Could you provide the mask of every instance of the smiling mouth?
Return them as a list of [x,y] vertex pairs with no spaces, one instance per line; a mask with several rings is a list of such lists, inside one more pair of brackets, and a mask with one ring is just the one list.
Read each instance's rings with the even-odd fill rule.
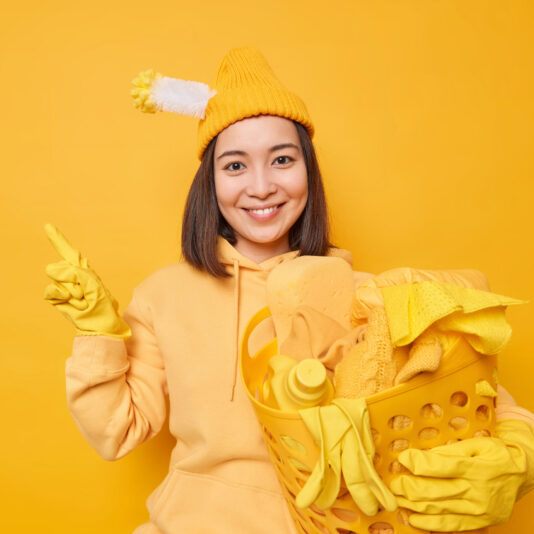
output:
[[275,211],[281,207],[284,203],[276,205],[275,205],[268,208],[258,209],[249,209],[245,208],[244,207],[245,211],[256,214],[261,215],[266,215],[271,213]]

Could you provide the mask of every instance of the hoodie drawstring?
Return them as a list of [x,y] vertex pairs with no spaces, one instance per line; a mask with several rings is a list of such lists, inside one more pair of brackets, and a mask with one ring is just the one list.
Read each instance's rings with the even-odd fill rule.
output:
[[239,288],[240,284],[239,275],[239,261],[235,258],[233,262],[235,282],[234,285],[234,308],[235,330],[235,349],[234,368],[233,381],[230,401],[233,402],[234,398],[235,388],[237,380],[238,365],[239,349]]

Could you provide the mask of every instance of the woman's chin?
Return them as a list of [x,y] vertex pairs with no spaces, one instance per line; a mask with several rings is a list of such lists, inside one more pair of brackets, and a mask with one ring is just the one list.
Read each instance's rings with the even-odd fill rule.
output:
[[251,248],[264,249],[288,249],[288,234],[271,233],[273,234],[256,234],[242,235],[237,239],[244,245]]
[[288,241],[282,236],[275,235],[271,236],[255,236],[248,240],[253,244],[255,244],[259,246],[263,246],[268,247],[276,246],[283,241]]

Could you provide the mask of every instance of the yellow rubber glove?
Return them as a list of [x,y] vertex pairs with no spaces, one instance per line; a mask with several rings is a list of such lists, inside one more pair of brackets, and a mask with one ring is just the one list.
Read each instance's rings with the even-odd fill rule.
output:
[[320,448],[319,458],[306,482],[296,497],[296,506],[302,509],[306,508],[314,504],[319,508],[324,510],[332,506],[340,490],[341,470],[341,440],[351,425],[335,405],[329,405],[324,407],[316,407],[299,410],[300,415],[314,439]]
[[511,441],[498,438],[481,437],[468,439],[455,443],[436,447],[429,450],[408,449],[400,453],[398,460],[415,475],[401,475],[391,482],[390,487],[397,499],[399,505],[415,512],[408,518],[412,526],[425,530],[443,532],[472,530],[506,522],[510,517],[520,488],[526,480],[527,466],[526,454],[521,447]]
[[46,265],[45,273],[54,281],[45,287],[44,299],[53,305],[75,325],[77,335],[100,335],[126,339],[131,336],[131,331],[128,325],[121,317],[118,312],[119,303],[109,292],[99,277],[88,264],[87,258],[83,257],[80,252],[71,245],[63,234],[52,224],[48,223],[43,227],[49,239],[63,260]]
[[394,511],[397,507],[396,500],[375,471],[372,461],[375,451],[370,425],[368,410],[364,399],[334,399],[331,405],[300,410],[299,413],[316,442],[320,445],[320,456],[310,476],[296,498],[296,503],[299,508],[305,508],[314,503],[319,509],[326,509],[332,506],[339,493],[341,473],[342,472],[350,494],[362,512],[369,516],[376,516],[380,503],[387,511]]
[[351,399],[339,398],[332,401],[345,415],[350,422],[352,427],[346,434],[342,443],[342,472],[348,489],[355,502],[366,515],[373,516],[377,514],[379,503],[386,510],[391,512],[397,509],[397,501],[395,497],[382,481],[374,467],[373,460],[375,453],[374,440],[372,434],[369,413],[365,399]]

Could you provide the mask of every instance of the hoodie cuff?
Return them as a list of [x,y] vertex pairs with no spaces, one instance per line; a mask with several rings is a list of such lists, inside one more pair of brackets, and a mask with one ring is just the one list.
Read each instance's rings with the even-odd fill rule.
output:
[[72,351],[72,355],[66,360],[66,369],[73,368],[100,371],[124,371],[124,368],[128,366],[128,358],[124,340],[107,336],[93,335],[79,335],[74,337]]
[[512,419],[525,421],[534,427],[534,414],[528,410],[520,406],[518,406],[515,400],[509,392],[500,384],[498,384],[497,391],[498,392],[496,408],[496,420]]

